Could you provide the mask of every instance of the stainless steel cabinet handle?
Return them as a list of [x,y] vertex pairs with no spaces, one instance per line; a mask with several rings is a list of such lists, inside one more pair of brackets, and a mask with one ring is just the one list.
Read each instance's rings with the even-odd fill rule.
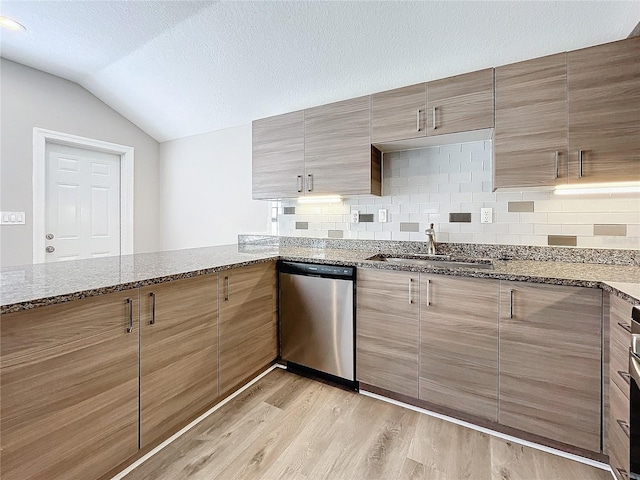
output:
[[416,114],[416,130],[419,131],[420,131],[420,109],[417,109]]
[[229,301],[230,291],[230,285],[229,278],[230,277],[226,276],[224,278],[224,301]]
[[312,174],[308,174],[307,177],[307,191],[310,192],[313,190],[313,176]]
[[559,173],[559,151],[555,151],[555,170],[554,179],[558,179]]
[[630,375],[628,372],[622,371],[617,371],[618,375],[621,376],[624,381],[628,384],[630,384]]
[[297,178],[297,192],[300,193],[303,191],[303,179],[302,175],[298,175]]
[[156,323],[156,297],[155,293],[152,292],[148,294],[152,301],[152,316],[150,321],[149,322],[150,326]]
[[413,280],[411,277],[409,280],[409,291],[408,289],[409,297],[409,304],[413,304],[413,298],[412,290]]
[[430,279],[427,279],[426,282],[427,289],[426,292],[426,306],[430,306]]
[[436,111],[437,107],[433,107],[432,117],[433,123],[433,130],[435,130],[437,129],[436,122]]
[[624,324],[620,322],[617,324],[629,333],[631,333],[631,325],[629,324]]
[[128,317],[128,325],[126,329],[126,333],[132,333],[133,329],[133,303],[132,299],[128,298],[127,300],[126,298],[126,304],[127,302],[129,308]]
[[579,167],[578,178],[582,178],[583,176],[583,152],[584,154],[583,150],[579,150],[578,153],[579,163]]
[[630,436],[630,428],[629,424],[625,421],[620,419],[616,419],[617,422],[622,429],[629,438]]
[[512,319],[513,319],[514,311],[514,291],[512,288],[510,291],[510,314],[509,318]]

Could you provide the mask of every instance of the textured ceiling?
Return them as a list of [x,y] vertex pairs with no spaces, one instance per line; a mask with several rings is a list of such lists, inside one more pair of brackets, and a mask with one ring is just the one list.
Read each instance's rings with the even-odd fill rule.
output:
[[28,1],[2,0],[0,12],[24,24],[28,31],[15,33],[3,30],[0,37],[1,56],[79,83],[158,140],[162,141],[248,123],[258,118],[502,64],[625,38],[640,20],[640,1],[594,1],[555,2],[499,1],[345,2],[329,1],[287,2],[183,1]]

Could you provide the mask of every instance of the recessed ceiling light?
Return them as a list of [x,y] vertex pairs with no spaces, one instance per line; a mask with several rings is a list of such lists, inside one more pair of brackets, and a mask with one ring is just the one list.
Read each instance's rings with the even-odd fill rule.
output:
[[26,28],[21,24],[7,17],[0,16],[0,27],[2,27],[13,31],[26,30]]

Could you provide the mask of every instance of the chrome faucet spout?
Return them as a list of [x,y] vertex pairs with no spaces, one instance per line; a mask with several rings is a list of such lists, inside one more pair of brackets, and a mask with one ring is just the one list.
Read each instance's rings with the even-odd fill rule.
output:
[[427,237],[428,244],[427,249],[427,254],[431,255],[435,255],[436,253],[436,239],[435,241],[436,236],[433,223],[431,223],[429,229],[425,230],[425,234]]

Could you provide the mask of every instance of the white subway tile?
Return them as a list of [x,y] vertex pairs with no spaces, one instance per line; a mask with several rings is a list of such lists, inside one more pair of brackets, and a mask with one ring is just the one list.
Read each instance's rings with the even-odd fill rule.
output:
[[534,211],[539,212],[561,212],[562,210],[561,206],[561,202],[556,200],[550,200],[546,201],[544,200],[542,201],[534,201]]
[[529,235],[533,234],[534,229],[532,224],[522,223],[509,223],[508,226],[509,234],[522,235]]
[[473,192],[472,198],[474,203],[475,202],[496,202],[496,194],[491,192]]
[[449,233],[449,242],[454,243],[473,243],[473,234],[465,233]]
[[522,191],[522,200],[525,201],[547,201],[551,199],[551,191]]
[[415,203],[408,203],[406,204],[402,204],[401,207],[400,211],[404,214],[417,213],[419,212],[419,205]]
[[462,145],[460,144],[451,144],[453,145],[448,145],[440,146],[440,153],[447,154],[458,153],[462,151]]
[[426,241],[426,237],[423,232],[409,232],[409,240],[412,241],[422,241],[422,242]]
[[536,223],[540,223],[544,224],[547,223],[548,217],[548,213],[525,212],[521,212],[520,215],[520,223],[529,223],[533,224]]
[[471,180],[472,173],[470,172],[463,172],[461,173],[450,174],[449,177],[449,182],[451,183],[455,183],[459,184],[464,183],[469,183],[473,180]]
[[[484,171],[476,172],[471,172],[472,180],[474,182],[491,182],[492,178],[492,176],[490,172],[486,171],[482,170]],[[490,191],[490,187],[488,190]]]
[[589,236],[593,236],[593,224],[589,225],[562,225],[561,231],[563,235]]
[[449,183],[447,184],[439,184],[438,187],[438,193],[458,193],[460,189],[459,188],[459,184],[457,183]]
[[374,232],[368,231],[359,231],[358,234],[358,239],[365,240],[374,240]]
[[497,223],[519,223],[519,213],[494,211],[494,218]]
[[427,195],[433,193],[437,193],[438,189],[438,185],[436,184],[430,184],[428,185],[419,187],[419,193],[422,195]]
[[485,151],[475,151],[471,153],[471,158],[472,162],[476,162],[480,164],[484,164],[485,163],[489,164],[491,160],[492,152],[487,150],[483,150]]
[[562,225],[554,224],[534,224],[534,234],[539,235],[562,235]]
[[542,246],[546,246],[548,242],[547,236],[541,235],[520,235],[520,241],[522,245]]
[[391,234],[392,240],[409,241],[410,239],[410,232],[409,232],[392,231]]
[[484,151],[485,149],[484,141],[478,141],[474,142],[464,143],[462,145],[462,152],[469,152]]
[[456,162],[454,163],[444,164],[440,165],[439,170],[440,174],[451,173],[459,173],[461,170],[460,163]]
[[502,234],[504,235],[497,235],[496,238],[496,243],[504,245],[520,245],[521,243],[521,239],[519,235],[506,235]]
[[320,229],[325,230],[336,230],[335,223],[323,222],[321,223],[320,224]]
[[381,232],[382,230],[382,225],[384,224],[377,222],[367,222],[369,223],[365,223],[366,227],[366,231],[377,232]]
[[391,240],[392,236],[391,232],[386,231],[383,231],[379,232],[374,232],[374,239],[377,240]]

